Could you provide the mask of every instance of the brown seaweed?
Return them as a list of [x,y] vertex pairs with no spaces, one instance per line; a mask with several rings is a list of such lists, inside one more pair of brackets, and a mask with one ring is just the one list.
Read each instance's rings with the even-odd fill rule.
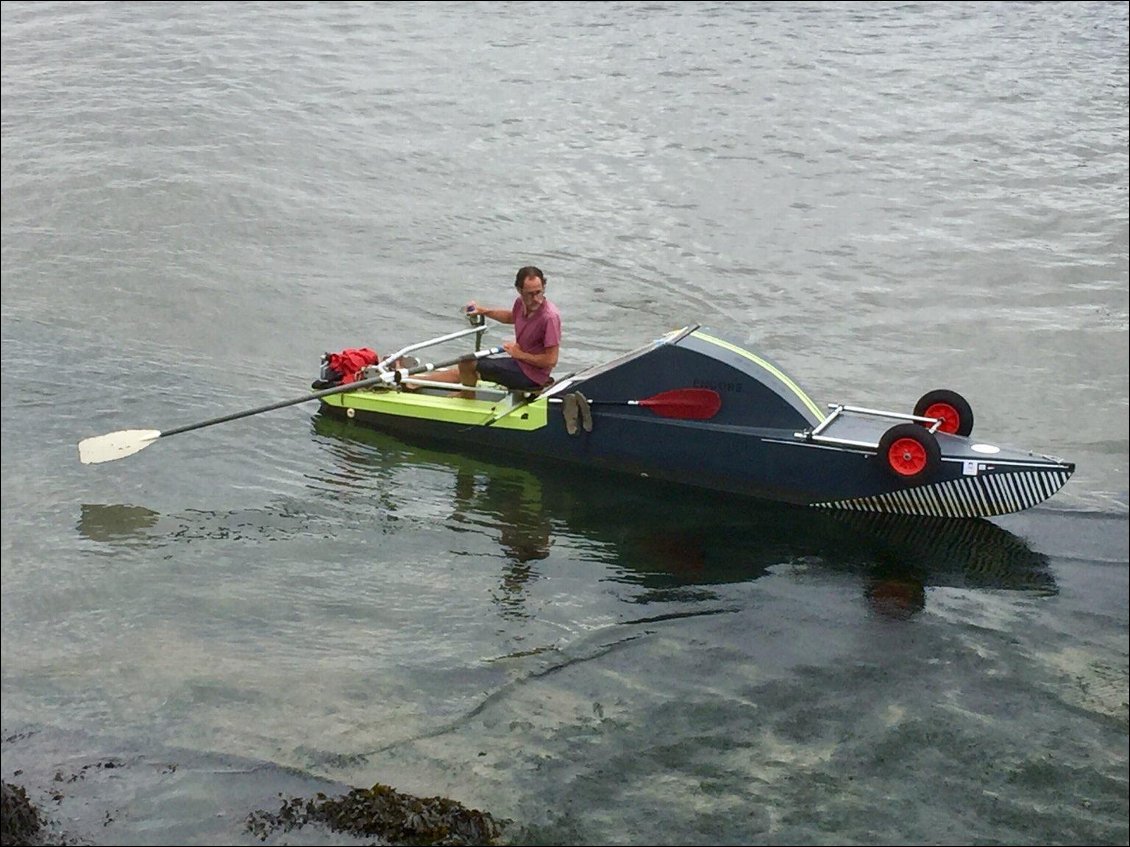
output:
[[0,814],[0,843],[7,845],[26,845],[39,843],[42,826],[38,812],[22,787],[5,782],[0,787],[0,806],[3,810]]
[[259,810],[248,816],[247,830],[263,840],[277,830],[287,831],[312,823],[322,824],[335,831],[364,836],[376,836],[388,843],[399,845],[497,845],[506,821],[498,821],[488,813],[466,807],[455,801],[441,797],[421,798],[399,792],[379,782],[369,789],[354,789],[339,798],[329,798],[320,793],[313,799],[285,798],[277,814]]

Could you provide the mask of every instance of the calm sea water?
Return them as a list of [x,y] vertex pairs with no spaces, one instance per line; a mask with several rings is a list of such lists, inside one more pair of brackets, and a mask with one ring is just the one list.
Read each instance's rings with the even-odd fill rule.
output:
[[[4,3],[2,7],[2,614],[3,773],[51,810],[56,828],[95,843],[257,843],[241,826],[247,813],[288,796],[384,782],[417,795],[441,794],[512,820],[511,840],[546,843],[889,843],[1127,844],[1128,827],[1128,16],[1126,3],[239,3]],[[1079,472],[1059,495],[1032,512],[981,523],[874,521],[803,513],[404,443],[321,418],[309,403],[181,435],[119,462],[83,467],[74,446],[84,437],[127,428],[166,429],[304,394],[324,351],[364,345],[385,351],[460,328],[464,301],[508,302],[514,268],[539,264],[566,322],[562,372],[597,363],[687,322],[705,323],[776,360],[818,400],[908,411],[926,389],[955,388],[971,401],[984,437],[1076,461]]]

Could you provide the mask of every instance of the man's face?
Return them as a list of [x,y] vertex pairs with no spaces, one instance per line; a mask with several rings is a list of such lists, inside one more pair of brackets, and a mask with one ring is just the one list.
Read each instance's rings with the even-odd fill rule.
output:
[[541,307],[545,299],[545,286],[541,279],[536,276],[530,276],[523,280],[522,286],[520,292],[524,307],[527,313],[535,311]]

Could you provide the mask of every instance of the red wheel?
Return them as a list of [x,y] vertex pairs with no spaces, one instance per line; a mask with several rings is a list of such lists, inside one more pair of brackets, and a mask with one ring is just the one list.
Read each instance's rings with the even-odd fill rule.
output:
[[899,424],[892,427],[883,435],[878,448],[878,456],[888,471],[897,478],[904,481],[917,480],[931,475],[938,469],[941,460],[940,449],[934,436],[922,427],[915,424]]
[[973,414],[970,404],[958,393],[944,389],[931,391],[922,396],[914,407],[914,416],[942,419],[937,431],[968,437],[973,427]]
[[921,473],[925,469],[927,458],[925,449],[917,440],[910,438],[900,438],[890,445],[887,452],[888,462],[895,472],[903,476],[914,476]]

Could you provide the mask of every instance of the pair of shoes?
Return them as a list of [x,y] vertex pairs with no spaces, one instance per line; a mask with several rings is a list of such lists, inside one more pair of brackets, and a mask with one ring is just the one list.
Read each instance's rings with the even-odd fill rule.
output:
[[571,436],[576,435],[578,431],[578,419],[585,432],[591,432],[593,427],[589,401],[579,392],[573,392],[566,395],[563,400],[563,413],[567,432]]
[[577,435],[578,429],[579,403],[576,393],[570,393],[564,396],[563,405],[563,412],[567,433],[571,436]]
[[593,427],[590,406],[589,402],[585,396],[579,392],[575,392],[579,409],[583,428],[587,432],[592,432]]

